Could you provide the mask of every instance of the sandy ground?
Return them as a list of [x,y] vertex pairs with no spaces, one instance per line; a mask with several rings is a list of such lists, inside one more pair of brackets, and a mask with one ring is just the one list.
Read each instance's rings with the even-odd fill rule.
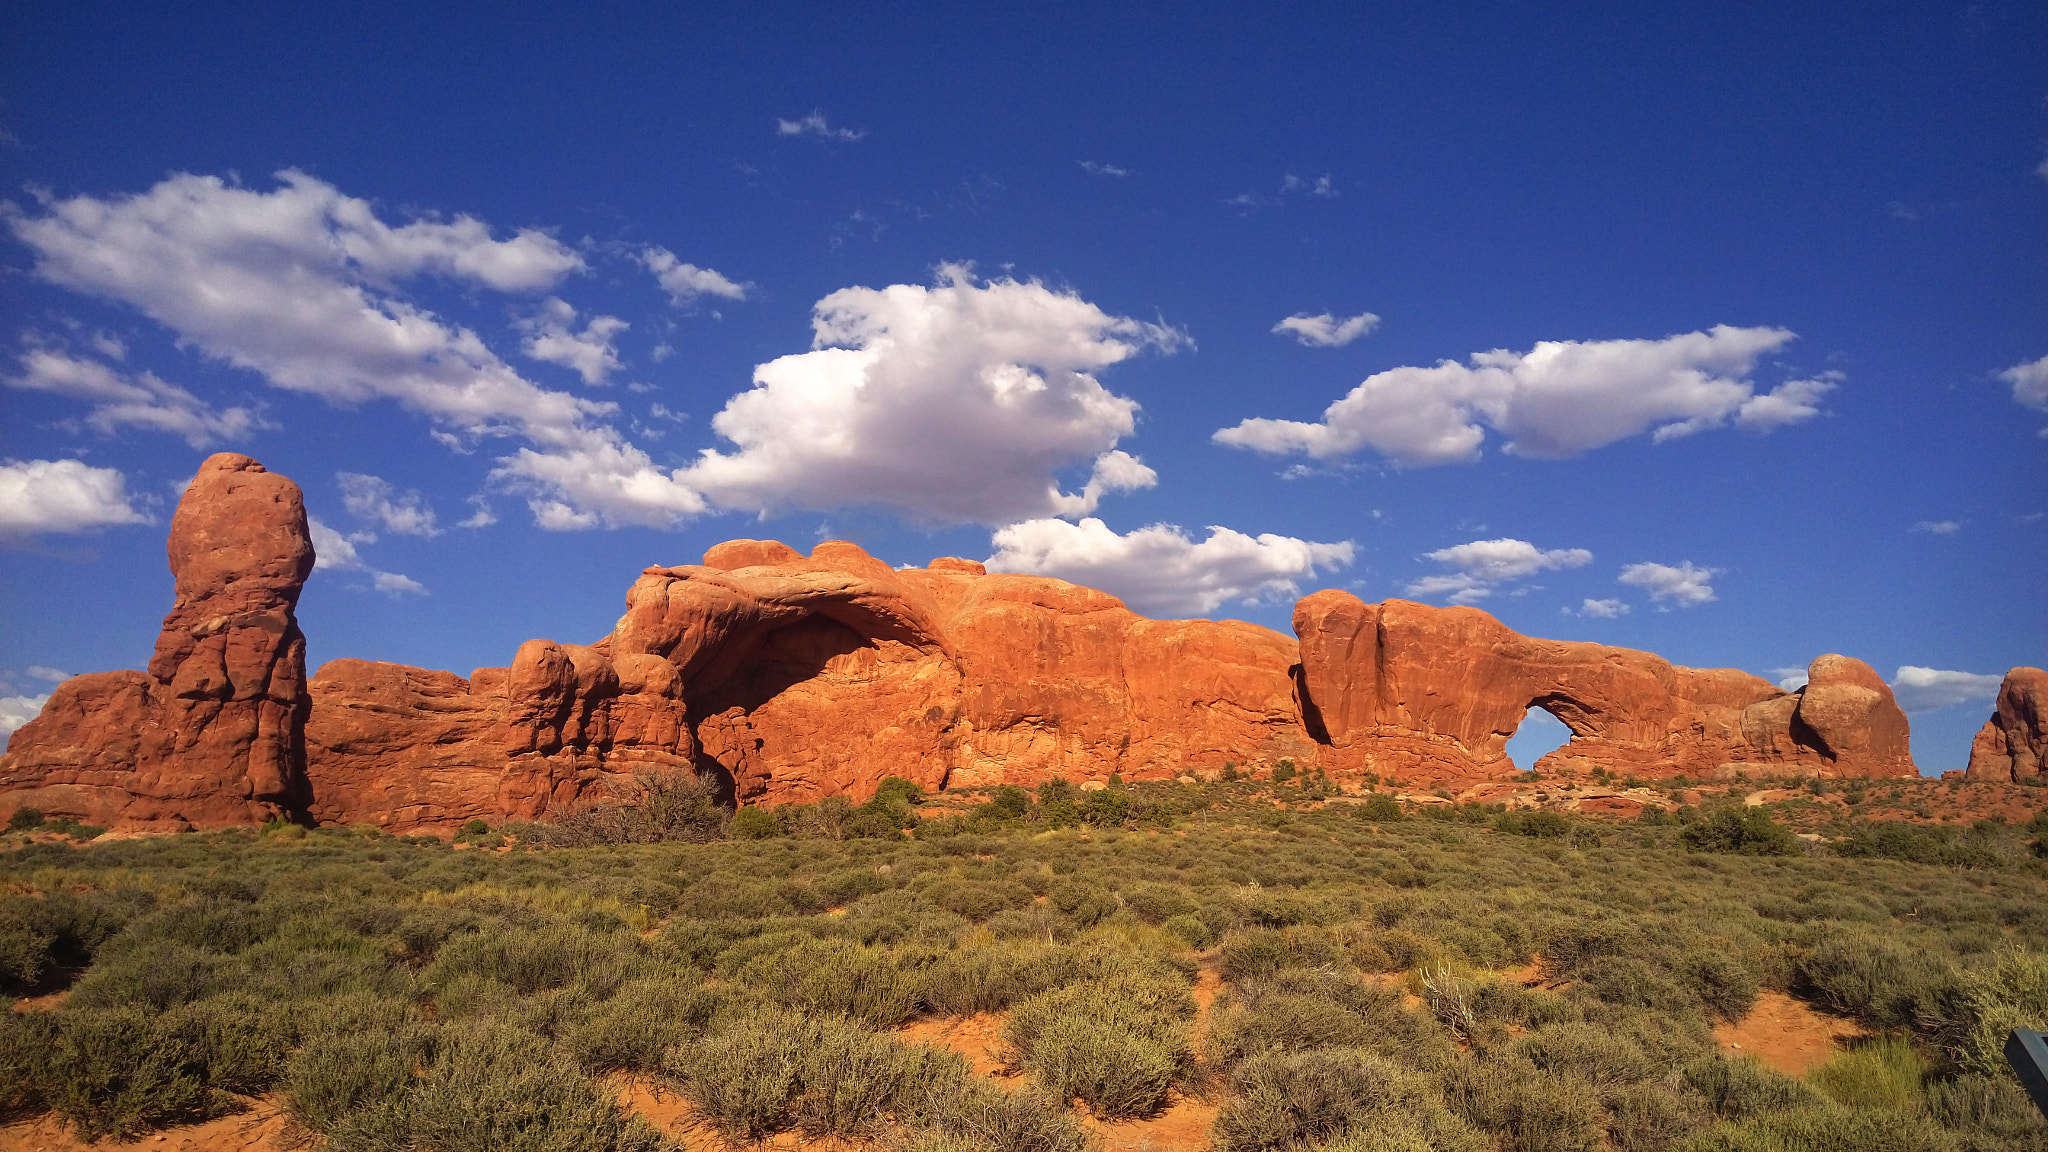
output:
[[91,1143],[81,1141],[52,1113],[0,1129],[0,1152],[81,1152],[112,1149],[145,1149],[151,1152],[226,1152],[230,1150],[275,1150],[287,1147],[279,1138],[286,1130],[287,1118],[277,1097],[248,1098],[248,1111],[199,1124],[149,1133],[136,1142],[107,1141]]
[[1803,1002],[1774,991],[1762,991],[1751,1013],[1737,1024],[1721,1024],[1713,1030],[1724,1052],[1753,1055],[1765,1064],[1787,1074],[1799,1076],[1838,1053],[1849,1042],[1868,1034],[1852,1021],[1821,1014]]

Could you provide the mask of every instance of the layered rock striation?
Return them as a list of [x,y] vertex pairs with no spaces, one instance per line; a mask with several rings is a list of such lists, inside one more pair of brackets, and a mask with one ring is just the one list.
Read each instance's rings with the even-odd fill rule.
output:
[[1682,669],[1645,652],[1522,637],[1483,612],[1316,592],[1296,606],[1296,638],[1239,621],[1149,621],[1107,594],[1049,578],[993,574],[959,557],[899,571],[846,542],[822,543],[806,555],[775,541],[736,540],[710,549],[701,564],[647,568],[632,585],[614,630],[589,645],[529,640],[505,667],[454,673],[352,659],[331,660],[308,682],[293,607],[313,559],[297,487],[246,458],[225,453],[208,460],[173,520],[170,557],[179,592],[149,669],[69,680],[0,757],[0,811],[26,804],[103,823],[148,828],[237,824],[280,814],[400,828],[538,816],[589,802],[637,772],[699,771],[721,776],[739,801],[779,803],[868,794],[888,774],[934,788],[1065,779],[1154,778],[1284,761],[1423,784],[1498,778],[1514,769],[1503,748],[1530,706],[1550,709],[1575,735],[1542,766],[1658,777],[1770,769],[1845,776],[1912,775],[1904,716],[1870,668],[1840,655],[1815,660],[1807,688],[1790,694],[1742,671]]
[[2031,667],[2015,667],[2004,676],[1991,716],[1975,738],[1965,775],[1967,779],[2016,783],[2048,775],[2048,671]]

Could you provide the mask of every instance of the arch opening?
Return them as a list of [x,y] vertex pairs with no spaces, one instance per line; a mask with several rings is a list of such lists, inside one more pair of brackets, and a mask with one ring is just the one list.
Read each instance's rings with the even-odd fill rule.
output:
[[1544,704],[1532,702],[1506,743],[1506,753],[1519,770],[1532,771],[1539,760],[1553,751],[1568,744],[1575,734],[1569,726]]

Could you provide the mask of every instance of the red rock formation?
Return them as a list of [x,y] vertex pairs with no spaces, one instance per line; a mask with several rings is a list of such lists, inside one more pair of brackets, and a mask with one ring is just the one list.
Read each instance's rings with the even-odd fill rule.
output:
[[[1049,578],[990,574],[976,561],[942,557],[923,569],[895,570],[849,543],[825,542],[805,556],[775,541],[735,540],[709,550],[703,564],[645,569],[612,633],[589,646],[531,639],[501,668],[456,674],[349,659],[330,661],[307,686],[293,604],[313,560],[297,487],[239,455],[209,459],[175,517],[169,550],[179,592],[149,670],[74,678],[0,758],[4,800],[131,827],[244,822],[294,809],[324,821],[406,827],[537,816],[578,804],[629,772],[721,770],[740,799],[772,803],[867,795],[886,774],[934,787],[1043,780],[1149,779],[1281,760],[1422,782],[1492,778],[1511,771],[1503,746],[1531,705],[1551,709],[1576,735],[1542,766],[1667,776],[1777,767],[1835,775],[1910,774],[1905,718],[1868,667],[1836,655],[1814,661],[1809,687],[1791,695],[1741,671],[1680,669],[1646,652],[1520,637],[1483,612],[1317,592],[1296,606],[1298,640],[1243,622],[1144,620],[1109,595]],[[2039,766],[2038,691],[2022,741]]]
[[1573,740],[1538,763],[1545,770],[1597,769],[1644,776],[1710,775],[1779,767],[1828,775],[1909,775],[1915,771],[1906,749],[1906,720],[1884,685],[1867,666],[1840,656],[1825,656],[1813,662],[1814,689],[1791,695],[1746,672],[1679,668],[1651,654],[1594,644],[1539,640],[1520,636],[1477,608],[1436,608],[1393,599],[1376,605],[1335,590],[1315,593],[1297,604],[1294,621],[1301,643],[1304,724],[1329,747],[1321,761],[1331,772],[1370,771],[1406,781],[1477,780],[1513,770],[1504,748],[1529,707],[1545,707],[1572,730]]
[[299,736],[307,706],[303,639],[293,615],[299,592],[315,561],[299,488],[239,454],[221,452],[203,463],[173,517],[167,551],[177,590],[147,672],[122,671],[75,677],[58,686],[39,717],[14,733],[0,762],[0,788],[11,807],[25,804],[99,823],[135,827],[213,826],[260,820],[303,805],[308,797]]
[[2030,666],[2010,669],[2003,679],[1992,716],[1975,737],[1966,773],[1969,780],[2016,782],[2048,775],[2048,671]]

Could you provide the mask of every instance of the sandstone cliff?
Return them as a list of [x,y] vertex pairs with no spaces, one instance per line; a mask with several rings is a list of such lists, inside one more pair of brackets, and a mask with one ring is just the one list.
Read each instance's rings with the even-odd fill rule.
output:
[[1992,715],[1975,738],[1966,773],[1967,779],[2012,782],[2042,777],[2048,770],[2048,670],[2017,666],[2004,676]]
[[[1552,710],[1576,735],[1541,766],[1657,777],[1774,769],[1835,776],[1912,775],[1905,718],[1874,671],[1844,656],[1817,658],[1807,688],[1790,694],[1742,671],[1681,669],[1647,652],[1522,637],[1483,612],[1318,592],[1296,606],[1296,638],[1242,622],[1145,620],[1108,594],[1042,577],[996,575],[957,557],[899,571],[846,542],[821,543],[807,556],[775,541],[736,540],[710,549],[701,564],[647,568],[626,593],[626,610],[611,632],[589,644],[528,640],[504,667],[457,674],[353,659],[330,660],[308,684],[293,606],[313,560],[298,488],[245,457],[222,453],[204,465],[173,521],[169,555],[178,593],[149,669],[69,680],[0,757],[0,811],[24,804],[101,823],[147,828],[234,824],[288,812],[324,821],[405,827],[536,816],[576,805],[638,770],[713,772],[744,802],[804,802],[839,793],[863,798],[887,774],[936,788],[1046,779],[1157,778],[1282,761],[1427,785],[1507,774],[1504,745],[1530,706]],[[2013,680],[2009,747],[2040,765],[2039,689],[2024,707]]]
[[1544,707],[1571,729],[1573,739],[1538,763],[1544,771],[1605,769],[1621,775],[1711,777],[1746,770],[1786,770],[1827,776],[1899,776],[1916,774],[1907,745],[1907,721],[1884,682],[1865,663],[1832,654],[1814,660],[1808,687],[1790,694],[1747,672],[1680,668],[1652,654],[1605,645],[1524,638],[1479,609],[1439,608],[1397,600],[1371,605],[1348,593],[1330,589],[1299,601],[1293,620],[1300,639],[1304,724],[1328,748],[1321,762],[1331,772],[1368,771],[1408,781],[1486,779],[1513,770],[1504,747],[1530,707]]
[[310,798],[301,739],[309,701],[305,682],[304,641],[293,612],[315,559],[298,486],[245,456],[221,452],[204,462],[174,514],[167,547],[176,595],[146,672],[124,671],[77,676],[58,686],[39,717],[14,733],[0,762],[0,786],[9,809],[23,804],[123,827],[170,828],[255,821],[304,806]]

